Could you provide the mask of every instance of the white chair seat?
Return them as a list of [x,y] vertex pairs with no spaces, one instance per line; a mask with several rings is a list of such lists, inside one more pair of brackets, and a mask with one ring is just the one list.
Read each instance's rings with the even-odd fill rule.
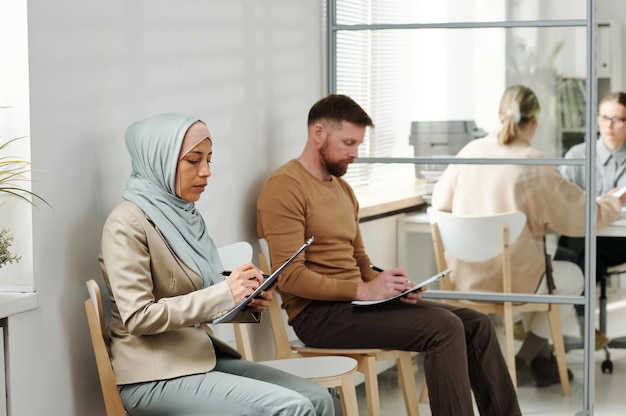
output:
[[294,358],[265,361],[260,361],[259,363],[281,370],[300,377],[312,380],[339,376],[353,373],[358,363],[355,359],[347,357],[338,357],[328,356],[326,357],[312,357]]
[[298,340],[290,340],[290,345],[294,348],[300,351],[310,351],[321,350],[325,351],[332,350],[340,352],[347,355],[354,354],[372,354],[380,351],[380,348],[319,348],[306,346],[302,341]]

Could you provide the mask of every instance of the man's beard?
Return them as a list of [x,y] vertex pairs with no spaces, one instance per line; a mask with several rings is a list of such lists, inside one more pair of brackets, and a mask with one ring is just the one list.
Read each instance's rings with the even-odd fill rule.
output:
[[333,162],[328,159],[327,154],[327,145],[324,145],[320,151],[322,157],[322,161],[325,168],[328,173],[333,176],[340,177],[344,175],[347,171],[349,162]]

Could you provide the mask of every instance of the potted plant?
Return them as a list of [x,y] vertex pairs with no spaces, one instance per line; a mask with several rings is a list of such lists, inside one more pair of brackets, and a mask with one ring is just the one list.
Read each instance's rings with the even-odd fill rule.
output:
[[[3,195],[22,199],[35,206],[34,200],[39,200],[48,205],[50,205],[41,197],[20,185],[31,180],[29,176],[31,163],[22,159],[9,156],[1,156],[5,153],[8,146],[18,140],[25,138],[25,136],[7,140],[6,142],[0,144],[0,196]],[[0,228],[0,268],[7,264],[15,263],[19,262],[21,256],[14,254],[10,252],[10,247],[13,240],[13,236],[10,230],[6,228]],[[1,205],[5,202],[0,202],[0,207]]]

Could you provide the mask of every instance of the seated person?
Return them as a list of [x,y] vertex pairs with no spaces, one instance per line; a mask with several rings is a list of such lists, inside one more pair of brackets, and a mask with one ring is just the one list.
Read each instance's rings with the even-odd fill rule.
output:
[[[521,210],[527,215],[527,221],[519,238],[511,247],[512,290],[516,293],[549,293],[546,275],[545,237],[548,227],[563,235],[579,236],[584,234],[585,218],[585,192],[562,176],[556,167],[537,165],[455,165],[448,166],[434,188],[432,202],[434,208],[460,215],[487,215]],[[537,128],[540,105],[534,92],[525,86],[517,85],[506,89],[500,101],[499,117],[502,124],[500,129],[467,144],[456,156],[462,158],[544,158],[543,154],[531,146]],[[550,332],[545,312],[528,312],[522,316],[527,335],[516,357],[519,385],[534,383],[538,388],[560,382],[556,364],[548,340]],[[457,290],[497,292],[502,291],[501,266],[497,259],[471,264],[451,259],[451,266],[457,271],[451,280]],[[555,260],[552,265],[555,286],[554,294],[579,296],[584,285],[583,273],[575,263]],[[597,198],[597,227],[608,225],[620,216],[621,200],[609,194]],[[560,305],[563,334],[576,334],[580,331],[572,305]]]
[[[99,260],[112,304],[112,315],[110,324],[112,364],[124,406],[130,415],[286,415],[334,415],[334,406],[329,392],[316,383],[252,362],[242,360],[236,350],[214,336],[207,324],[250,294],[262,281],[262,274],[251,262],[235,268],[227,279],[220,275],[222,266],[216,247],[206,229],[205,222],[194,204],[200,198],[211,175],[212,138],[205,124],[193,116],[169,113],[134,122],[126,131],[126,145],[132,161],[132,172],[123,195],[124,200],[112,210],[104,225]],[[271,292],[262,292],[241,315],[242,321],[267,307],[272,298]]]
[[[595,141],[596,151],[596,195],[603,195],[615,189],[626,186],[626,120],[626,92],[614,92],[604,96],[600,102],[597,120],[600,137]],[[597,237],[596,246],[596,282],[606,275],[608,268],[626,262],[626,237],[606,237]],[[570,258],[584,270],[585,262],[584,237],[578,237],[560,236],[555,259],[565,259]],[[582,188],[586,190],[585,171],[584,166],[575,166],[561,166],[561,172],[565,178],[575,183]],[[572,147],[565,155],[565,159],[586,159],[586,143],[581,143]],[[580,316],[584,316],[584,305],[576,308]],[[596,348],[605,346],[597,342]],[[604,344],[609,341],[605,336]]]
[[299,338],[308,346],[326,348],[388,348],[424,353],[424,366],[433,416],[473,416],[472,390],[481,415],[521,415],[516,394],[491,321],[488,316],[474,310],[421,299],[421,294],[417,291],[400,300],[375,306],[353,307],[350,302],[354,300],[379,300],[395,295],[412,286],[403,268],[391,268],[379,273],[370,268],[371,262],[364,248],[358,221],[358,202],[349,184],[341,178],[358,154],[358,146],[363,142],[366,128],[373,126],[372,120],[360,106],[347,96],[332,94],[313,104],[308,117],[308,136],[303,152],[297,159],[291,160],[271,174],[262,189],[257,202],[257,232],[269,242],[272,264],[280,264],[311,235],[315,237],[313,244],[282,273],[278,285],[289,320]]

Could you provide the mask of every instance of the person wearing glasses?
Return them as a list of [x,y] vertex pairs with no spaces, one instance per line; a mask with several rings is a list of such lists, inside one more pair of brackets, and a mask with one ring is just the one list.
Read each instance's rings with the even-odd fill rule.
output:
[[[596,196],[603,195],[615,189],[626,185],[626,92],[611,92],[601,99],[597,119],[599,137],[595,142],[596,148]],[[626,237],[598,237],[596,245],[597,249],[596,264],[596,281],[600,280],[606,273],[609,267],[626,262]],[[555,259],[570,259],[577,263],[584,271],[584,237],[574,237],[560,236]],[[560,167],[564,177],[580,186],[586,190],[585,170],[584,166],[571,166]],[[585,159],[587,154],[586,143],[582,143],[572,147],[565,155],[565,159]],[[602,349],[610,340],[597,330],[596,335],[596,349]],[[584,305],[577,305],[577,310],[580,317],[584,316]]]

